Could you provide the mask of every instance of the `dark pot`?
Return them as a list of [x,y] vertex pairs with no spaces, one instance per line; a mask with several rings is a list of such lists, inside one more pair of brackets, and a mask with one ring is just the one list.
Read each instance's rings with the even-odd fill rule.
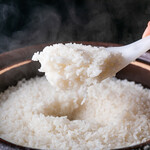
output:
[[[33,62],[32,63],[31,58],[34,52],[39,51],[40,51],[46,46],[51,44],[44,44],[42,45],[37,45],[29,47],[21,48],[16,50],[1,54],[0,57],[0,92],[2,92],[8,88],[9,86],[16,85],[18,81],[24,78],[29,79],[36,76],[36,75],[41,76],[44,74],[38,72],[38,67],[39,69],[40,65],[38,62]],[[150,88],[150,79],[149,81],[150,73],[150,52],[147,52],[138,59],[120,71],[116,76],[120,79],[126,79],[130,81],[135,81],[136,83],[140,83],[145,87]],[[23,150],[21,149],[28,150],[33,149],[31,148],[24,147],[11,143],[0,138],[0,149],[3,150]],[[133,146],[130,147],[120,148],[117,150],[123,150],[140,149],[144,149],[144,147],[148,145],[150,146],[150,140],[147,142]],[[103,46],[107,47],[112,46],[121,46],[117,44],[106,43],[94,42],[75,42],[78,43],[89,44],[95,46]]]

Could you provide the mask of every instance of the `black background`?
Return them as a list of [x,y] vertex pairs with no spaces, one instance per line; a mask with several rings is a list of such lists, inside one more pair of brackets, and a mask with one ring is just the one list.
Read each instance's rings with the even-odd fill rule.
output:
[[45,43],[71,41],[96,41],[117,43],[126,44],[130,43],[136,40],[140,39],[147,24],[150,19],[150,0],[69,0],[4,0],[0,0],[0,53],[10,50],[31,45]]

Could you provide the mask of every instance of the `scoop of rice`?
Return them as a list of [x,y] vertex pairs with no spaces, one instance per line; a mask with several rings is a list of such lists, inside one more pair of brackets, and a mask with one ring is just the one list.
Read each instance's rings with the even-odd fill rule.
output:
[[45,72],[46,77],[52,86],[53,86],[59,89],[63,89],[78,88],[82,86],[80,85],[90,86],[88,85],[94,84],[110,76],[113,76],[117,66],[122,63],[122,55],[119,53],[115,53],[107,51],[104,47],[93,47],[89,45],[76,44],[69,43],[67,44],[53,44],[55,45],[45,47],[43,51],[39,53],[40,52],[38,52],[34,54],[32,59],[41,63],[41,67],[39,71],[44,72]]

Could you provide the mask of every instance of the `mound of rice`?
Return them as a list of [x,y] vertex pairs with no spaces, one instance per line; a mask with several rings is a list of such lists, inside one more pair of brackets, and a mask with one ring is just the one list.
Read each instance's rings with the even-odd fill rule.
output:
[[58,89],[68,89],[75,88],[77,89],[81,87],[81,85],[89,86],[96,83],[101,81],[106,78],[114,75],[120,66],[122,66],[123,58],[120,52],[111,52],[106,50],[106,48],[102,47],[94,47],[90,45],[85,45],[73,43],[69,43],[67,44],[56,44],[49,46],[45,47],[42,52],[38,52],[34,54],[32,59],[41,63],[41,67],[38,71],[45,72],[46,77],[52,86],[53,86]]
[[110,78],[105,80],[100,83],[88,87],[86,101],[82,106],[81,104],[83,97],[82,93],[76,90],[56,91],[47,81],[45,77],[38,77],[27,81],[20,81],[17,86],[11,87],[3,93],[0,94],[0,137],[14,143],[35,148],[50,149],[72,150],[89,149],[94,150],[115,148],[118,147],[127,146],[143,142],[150,139],[150,91],[147,89],[143,89],[142,85],[137,85],[133,82],[121,81],[115,78]]

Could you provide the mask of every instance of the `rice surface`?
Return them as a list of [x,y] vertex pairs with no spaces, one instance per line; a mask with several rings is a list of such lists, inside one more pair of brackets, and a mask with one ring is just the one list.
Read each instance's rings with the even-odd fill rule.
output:
[[140,85],[136,85],[134,82],[122,81],[115,78],[110,78],[89,87],[88,86],[86,101],[82,106],[81,104],[83,97],[83,93],[76,90],[56,91],[47,81],[45,77],[37,78],[19,82],[17,86],[11,87],[4,92],[0,94],[0,137],[17,144],[30,147],[46,149],[77,150],[89,149],[92,150],[107,149],[131,145],[140,143],[150,139],[150,90],[144,88]]

